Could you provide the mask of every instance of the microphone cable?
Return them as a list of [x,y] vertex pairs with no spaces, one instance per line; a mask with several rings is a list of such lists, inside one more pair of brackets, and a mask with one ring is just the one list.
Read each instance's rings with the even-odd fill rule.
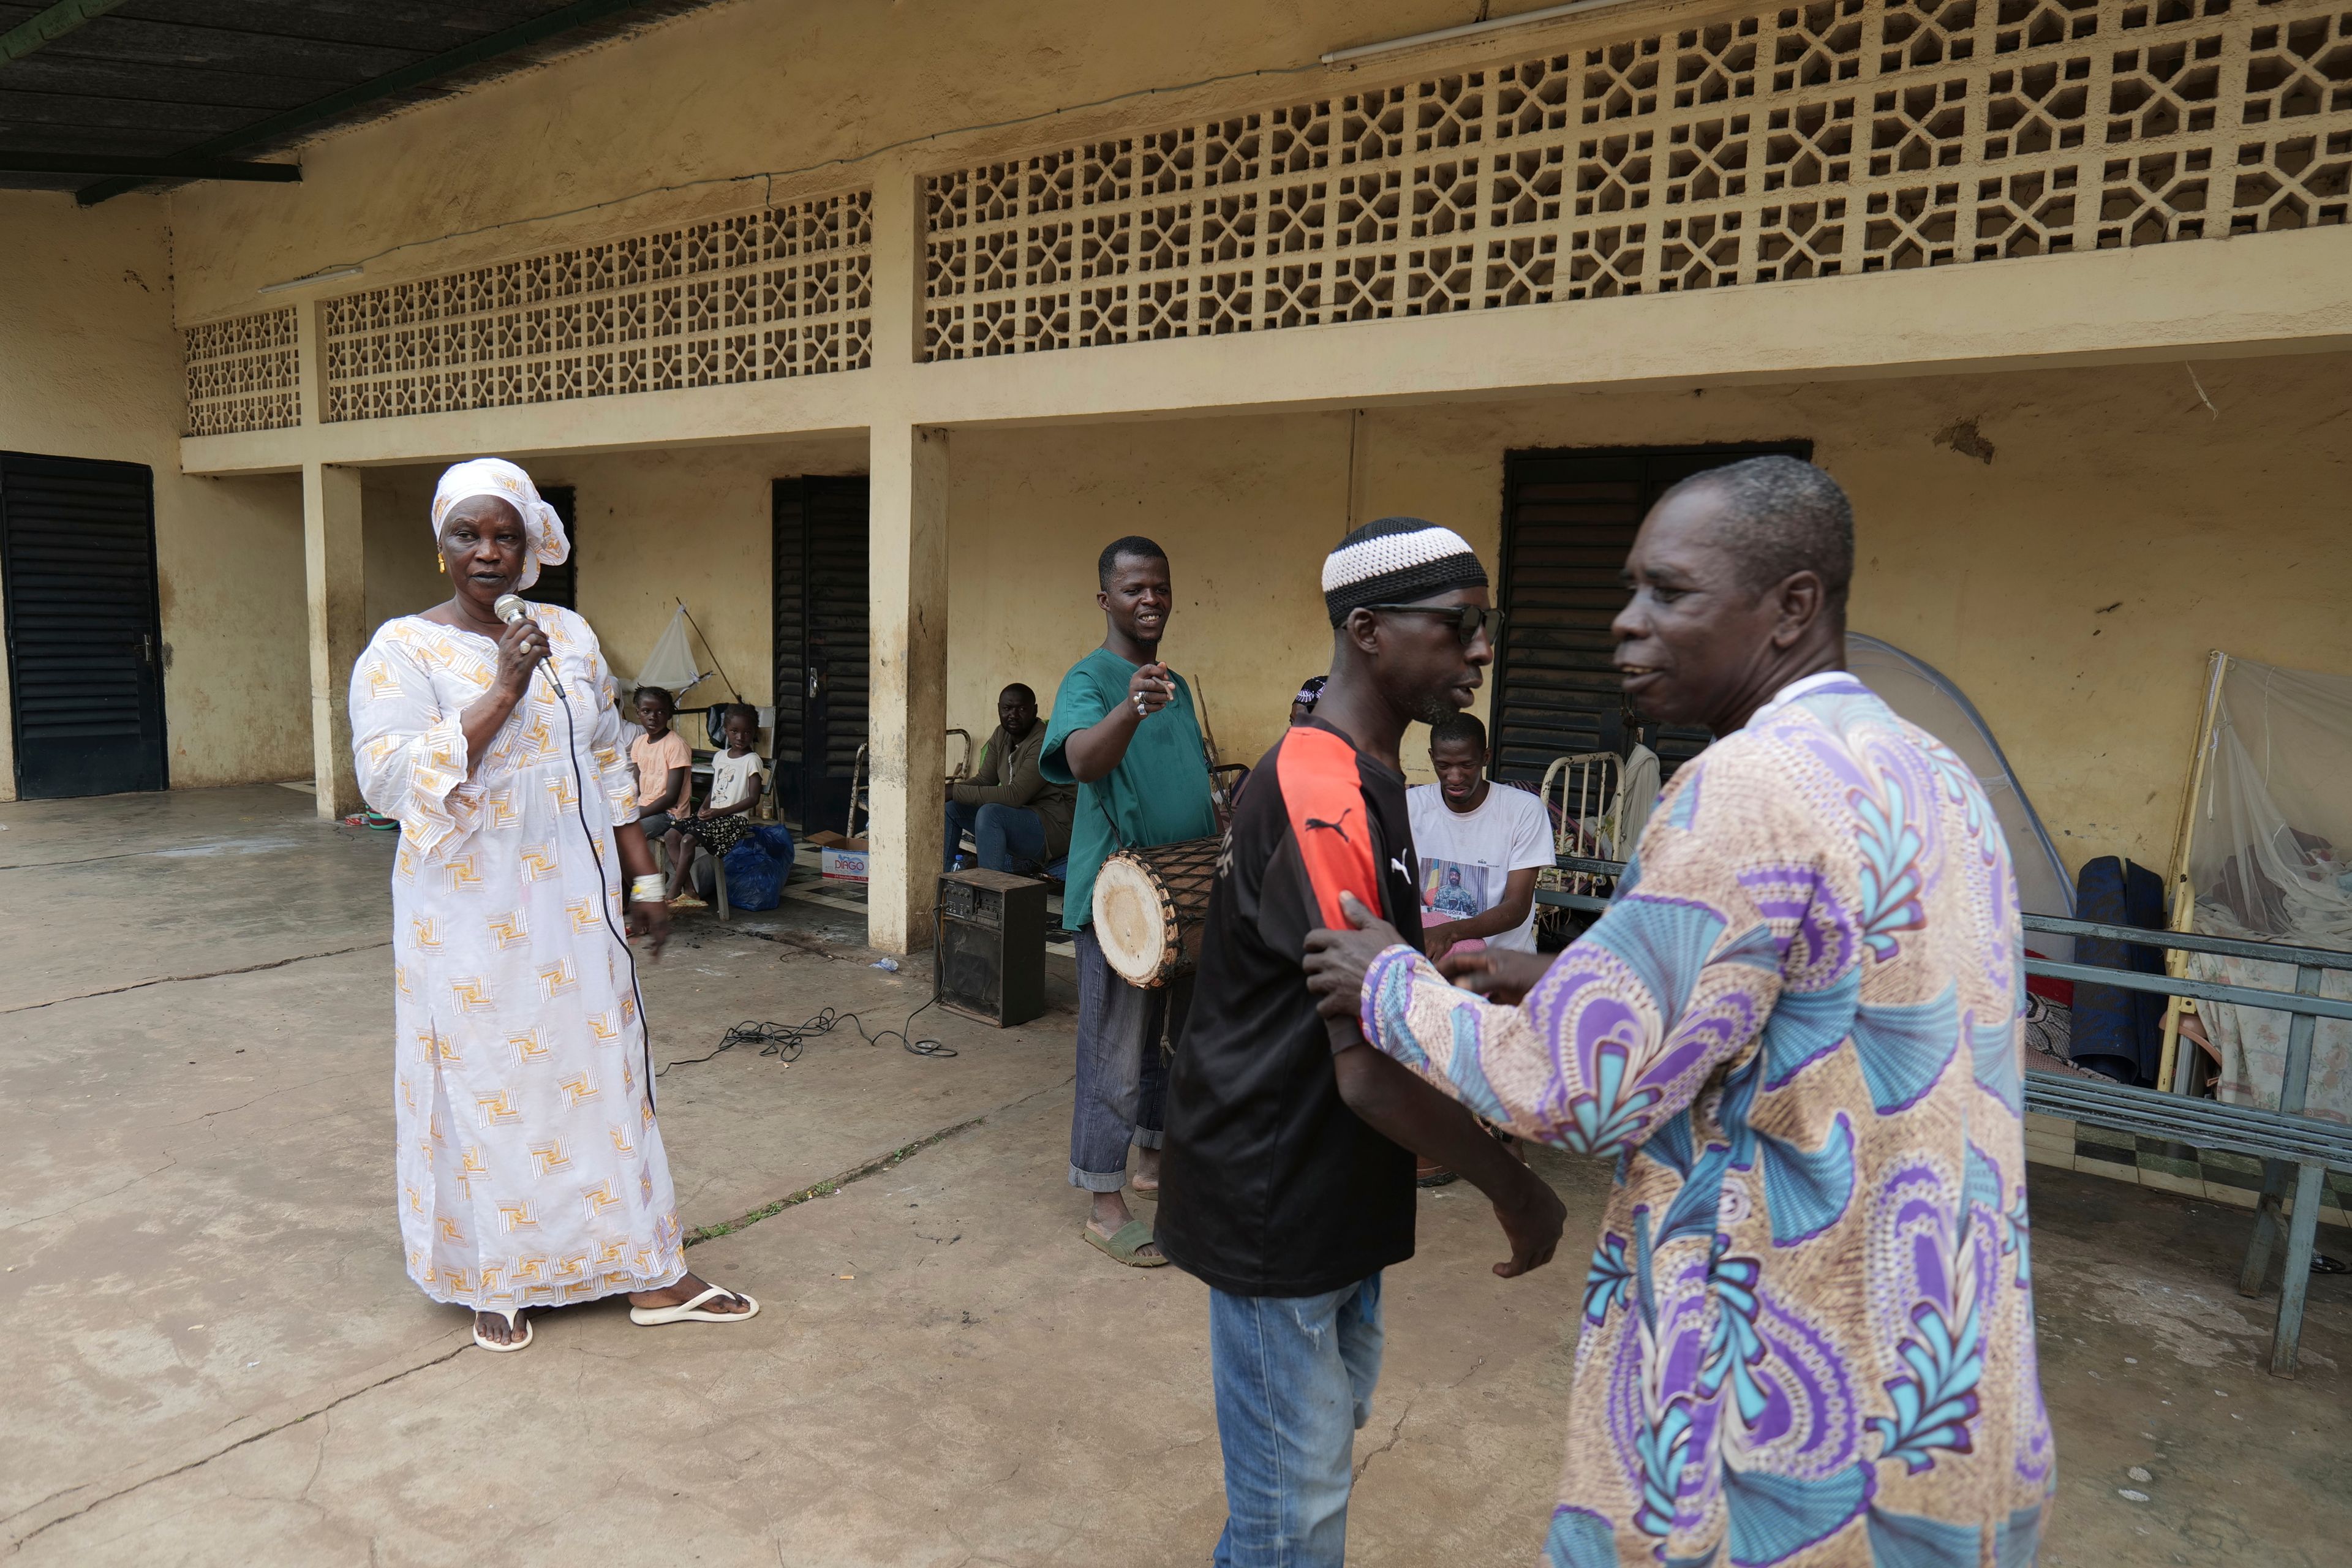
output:
[[[537,669],[547,677],[567,726],[567,754],[575,788],[573,805],[577,821],[597,869],[600,886],[600,910],[605,928],[614,937],[628,963],[631,992],[642,1036],[647,1111],[657,1114],[653,1079],[657,1076],[651,1058],[650,1022],[643,999],[634,952],[622,930],[614,924],[611,911],[612,889],[606,876],[603,843],[587,823],[584,813],[585,785],[580,764],[575,719],[554,668],[555,653],[551,641],[548,653]],[[518,618],[530,618],[536,626],[539,620],[525,609],[518,609]],[[617,833],[615,829],[612,856],[618,859]]]

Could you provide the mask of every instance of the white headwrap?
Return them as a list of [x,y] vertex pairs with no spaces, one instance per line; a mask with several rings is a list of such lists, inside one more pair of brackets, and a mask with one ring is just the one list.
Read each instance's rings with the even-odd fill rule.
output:
[[431,521],[436,542],[451,510],[464,500],[481,496],[495,496],[514,507],[525,526],[527,541],[525,562],[517,587],[527,590],[538,582],[541,566],[560,564],[568,559],[571,546],[559,515],[541,497],[529,475],[519,466],[504,458],[486,458],[458,463],[446,469],[439,479],[432,505]]

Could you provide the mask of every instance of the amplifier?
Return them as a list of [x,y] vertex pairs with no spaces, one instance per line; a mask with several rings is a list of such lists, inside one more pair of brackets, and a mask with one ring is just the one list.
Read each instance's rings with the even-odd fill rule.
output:
[[1047,886],[1043,881],[999,871],[972,869],[943,874],[939,881],[934,950],[935,1000],[946,1009],[1003,1027],[1025,1023],[1045,1012],[1045,953]]

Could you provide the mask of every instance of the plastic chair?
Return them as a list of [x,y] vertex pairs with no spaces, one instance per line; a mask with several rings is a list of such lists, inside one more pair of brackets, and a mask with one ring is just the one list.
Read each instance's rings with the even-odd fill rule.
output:
[[[723,922],[731,921],[731,909],[730,903],[723,855],[709,855],[713,868],[715,900],[719,920]],[[657,871],[667,879],[670,870],[666,843],[657,841],[652,844]],[[706,853],[698,847],[697,854]]]

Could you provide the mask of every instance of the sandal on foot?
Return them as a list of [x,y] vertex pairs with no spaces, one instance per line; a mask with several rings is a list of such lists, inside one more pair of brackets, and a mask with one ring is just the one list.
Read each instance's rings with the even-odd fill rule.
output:
[[506,1319],[510,1333],[519,1322],[521,1329],[520,1337],[501,1344],[483,1337],[478,1317],[473,1328],[474,1342],[482,1349],[499,1354],[525,1350],[532,1342],[534,1331],[532,1325],[522,1316],[523,1309],[504,1310],[494,1309],[477,1309]]
[[1151,1257],[1140,1256],[1140,1248],[1154,1240],[1152,1230],[1140,1220],[1131,1219],[1108,1238],[1089,1226],[1083,1227],[1083,1233],[1088,1243],[1123,1265],[1137,1268],[1154,1268],[1163,1266],[1171,1261],[1164,1255]]
[[[632,1307],[629,1313],[632,1322],[640,1326],[656,1326],[683,1321],[733,1323],[744,1321],[757,1315],[760,1306],[752,1298],[712,1285],[686,1302],[660,1308]],[[702,1310],[703,1304],[715,1298],[729,1298],[745,1302],[746,1310],[740,1312],[717,1312]]]
[[670,910],[705,910],[710,907],[708,902],[693,892],[684,891],[667,900]]

